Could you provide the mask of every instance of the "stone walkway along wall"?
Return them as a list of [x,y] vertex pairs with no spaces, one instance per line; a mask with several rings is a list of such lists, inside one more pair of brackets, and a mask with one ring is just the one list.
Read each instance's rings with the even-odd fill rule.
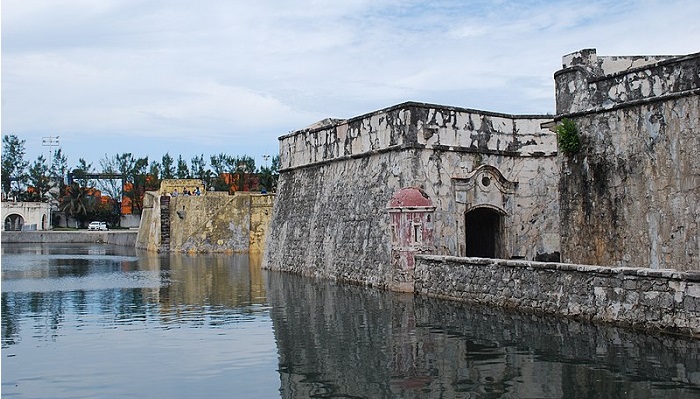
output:
[[459,258],[446,256],[418,255],[416,259],[415,280],[415,293],[428,296],[516,309],[520,311],[556,315],[582,320],[611,323],[617,325],[639,328],[649,331],[656,331],[700,337],[700,271],[682,272],[670,269],[656,270],[646,268],[612,267],[476,258]]

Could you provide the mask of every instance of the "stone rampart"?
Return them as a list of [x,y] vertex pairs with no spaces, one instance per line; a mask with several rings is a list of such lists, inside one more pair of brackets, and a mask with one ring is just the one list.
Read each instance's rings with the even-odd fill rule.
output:
[[[568,118],[574,121],[580,134],[581,149],[579,153],[559,156],[561,174],[559,195],[562,260],[567,262],[619,266],[639,266],[662,269],[700,270],[700,164],[697,150],[700,146],[700,53],[677,57],[670,57],[609,74],[600,66],[594,51],[586,56],[580,56],[566,68],[556,73],[558,118]],[[636,57],[629,57],[632,65]]]
[[372,155],[383,152],[408,148],[504,155],[533,156],[556,155],[556,144],[551,133],[541,128],[541,124],[551,120],[553,116],[541,115],[513,115],[455,107],[411,102],[407,102],[346,120],[329,119],[281,137],[280,142],[280,170],[295,168]]
[[683,56],[651,56],[599,57],[594,49],[580,51],[563,57],[563,69],[555,73],[557,115],[597,112],[616,108],[633,106],[641,103],[663,101],[672,98],[694,94],[700,94],[700,74],[698,66],[700,53],[691,54]]
[[603,322],[649,330],[700,336],[700,272],[681,272],[674,270],[653,270],[648,268],[610,267],[477,258],[461,258],[427,255],[417,255],[416,259],[415,280],[415,292],[422,295],[515,309],[526,312],[549,314],[584,320]]
[[472,209],[483,207],[498,213],[498,256],[533,259],[541,254],[558,253],[558,175],[556,169],[556,146],[554,134],[540,125],[551,120],[544,116],[516,116],[418,103],[405,103],[345,121],[334,120],[281,137],[280,144],[281,169],[276,202],[267,241],[264,264],[267,268],[297,272],[302,274],[387,287],[391,276],[391,224],[386,204],[394,193],[405,187],[420,187],[432,200],[435,207],[433,223],[435,234],[433,238],[436,254],[463,255],[467,254],[465,216]]
[[[144,207],[136,247],[152,251],[195,252],[214,252],[261,253],[264,246],[264,239],[270,220],[275,195],[238,192],[233,196],[225,192],[207,192],[201,195],[178,196],[161,195],[161,191],[147,192],[144,198]],[[181,183],[170,187],[184,187]]]

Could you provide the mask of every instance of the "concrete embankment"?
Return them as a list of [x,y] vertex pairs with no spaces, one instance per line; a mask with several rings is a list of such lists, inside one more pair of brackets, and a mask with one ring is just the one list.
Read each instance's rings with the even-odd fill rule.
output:
[[2,244],[9,243],[101,243],[125,246],[135,246],[138,230],[92,231],[84,231],[3,231],[0,236]]

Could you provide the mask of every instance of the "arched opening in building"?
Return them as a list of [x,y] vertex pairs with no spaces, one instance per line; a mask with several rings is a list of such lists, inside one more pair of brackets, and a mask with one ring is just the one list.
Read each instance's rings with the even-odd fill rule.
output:
[[42,215],[42,219],[41,230],[47,230],[48,228],[47,223],[47,219],[46,215]]
[[22,216],[18,214],[10,214],[5,218],[4,223],[4,227],[5,231],[18,231],[22,230],[22,227],[24,223],[24,220]]
[[478,207],[466,213],[466,257],[474,257],[495,258],[500,254],[501,240],[501,221],[502,217],[500,213],[493,209],[485,207]]

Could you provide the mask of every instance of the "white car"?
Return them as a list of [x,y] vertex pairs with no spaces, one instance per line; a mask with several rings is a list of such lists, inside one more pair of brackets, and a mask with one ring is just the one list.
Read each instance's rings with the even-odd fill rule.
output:
[[108,230],[106,222],[92,221],[88,226],[88,230],[91,230],[104,231]]

